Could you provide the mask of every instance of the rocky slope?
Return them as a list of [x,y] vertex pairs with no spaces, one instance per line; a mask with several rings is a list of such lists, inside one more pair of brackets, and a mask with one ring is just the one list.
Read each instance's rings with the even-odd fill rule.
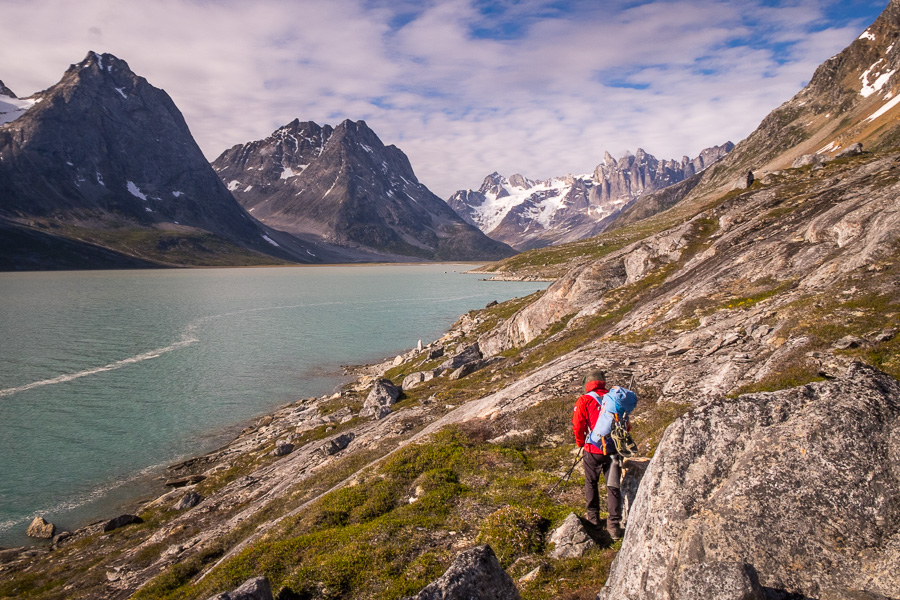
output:
[[446,202],[468,222],[476,226],[493,238],[508,243],[519,251],[583,239],[597,234],[609,227],[625,209],[640,197],[692,178],[723,157],[734,147],[729,143],[703,150],[693,161],[686,156],[680,160],[660,160],[640,149],[634,155],[627,153],[617,161],[607,151],[603,163],[599,164],[591,175],[559,177],[546,181],[532,181],[518,174],[505,178],[496,173],[489,175],[478,190],[459,190]]
[[[225,449],[171,468],[172,483],[188,486],[160,497],[139,511],[144,522],[106,531],[103,522],[45,548],[0,552],[0,597],[207,598],[263,575],[282,598],[396,598],[418,594],[433,582],[453,586],[454,558],[473,563],[468,551],[488,543],[522,598],[594,598],[605,581],[607,598],[862,598],[869,600],[900,599],[897,577],[900,397],[900,206],[900,150],[888,149],[767,173],[747,188],[712,193],[720,174],[711,174],[670,209],[589,240],[522,254],[499,265],[507,275],[556,275],[548,291],[465,314],[445,337],[368,369],[334,397],[300,401],[256,423]],[[644,468],[629,465],[629,513],[625,539],[616,543],[590,527],[583,531],[584,555],[563,558],[557,551],[558,530],[578,525],[568,514],[582,509],[581,479],[560,480],[573,461],[569,422],[583,372],[594,367],[606,369],[610,383],[632,385],[642,400],[632,422],[642,451],[652,458]]]
[[410,258],[442,260],[492,260],[515,254],[508,246],[490,239],[461,219],[443,202],[418,181],[405,154],[393,145],[386,146],[364,122],[347,120],[334,127],[295,120],[264,139],[233,147],[213,161],[213,167],[238,200],[253,216],[269,226],[303,237],[343,247]]

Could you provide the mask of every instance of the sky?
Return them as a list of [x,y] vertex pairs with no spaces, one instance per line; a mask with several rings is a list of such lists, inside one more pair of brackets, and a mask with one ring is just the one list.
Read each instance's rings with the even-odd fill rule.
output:
[[0,0],[0,79],[21,98],[55,85],[69,65],[81,61],[90,50],[115,54],[156,87],[165,89],[181,110],[197,142],[211,161],[233,145],[264,138],[293,119],[335,125],[346,119],[365,120],[385,144],[394,144],[407,154],[420,181],[445,200],[457,189],[476,188],[493,171],[536,179],[592,172],[607,151],[617,158],[640,147],[659,158],[695,157],[703,148],[747,137],[768,113],[802,89],[818,65],[850,44],[885,8],[884,0],[390,0]]

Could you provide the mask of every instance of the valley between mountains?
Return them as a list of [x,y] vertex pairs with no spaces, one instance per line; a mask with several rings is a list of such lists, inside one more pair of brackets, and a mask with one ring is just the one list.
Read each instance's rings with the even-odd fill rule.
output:
[[[302,399],[250,425],[234,442],[213,453],[170,467],[172,489],[140,507],[130,524],[103,522],[57,538],[48,546],[0,551],[0,598],[226,598],[247,581],[265,577],[261,598],[452,598],[464,593],[502,598],[731,599],[900,599],[900,147],[900,79],[900,0],[891,0],[884,12],[851,46],[819,67],[806,88],[770,114],[751,135],[716,162],[688,178],[636,198],[596,237],[527,250],[480,268],[488,278],[552,278],[548,290],[465,314],[443,337],[377,365],[354,368],[355,380],[331,397]],[[572,464],[571,412],[585,369],[604,368],[611,384],[633,385],[640,399],[633,430],[645,460],[629,461],[626,477],[627,527],[621,542],[585,525],[579,552],[561,555],[560,528],[584,507],[579,472],[549,491]],[[277,223],[289,210],[278,203],[303,182],[294,165],[246,181],[229,174],[246,191],[242,204]],[[297,121],[261,145],[308,160],[331,131]],[[253,147],[238,147],[222,156],[216,167],[221,175],[241,161],[254,165]],[[413,194],[417,183],[406,176],[383,189]],[[398,232],[391,248],[428,246]],[[353,160],[368,160],[364,147]]]

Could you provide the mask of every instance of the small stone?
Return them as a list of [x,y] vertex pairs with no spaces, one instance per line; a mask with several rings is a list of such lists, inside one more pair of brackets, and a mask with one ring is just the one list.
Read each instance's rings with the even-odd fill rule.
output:
[[448,379],[453,380],[458,380],[465,377],[479,369],[479,361],[477,362],[469,363],[465,364],[458,368],[453,371],[448,377]]
[[403,390],[411,389],[415,387],[421,383],[425,381],[425,372],[415,372],[408,375],[403,379],[401,386]]
[[874,338],[875,342],[886,342],[892,339],[896,336],[897,330],[895,329],[888,330],[884,330],[877,334]]
[[404,361],[404,359],[402,355],[398,355],[394,358],[393,362],[393,366],[397,366],[401,365]]
[[428,360],[433,360],[442,357],[444,354],[444,347],[437,347],[430,350],[427,356]]
[[519,600],[520,596],[514,582],[503,569],[490,546],[482,545],[460,553],[442,576],[409,600],[448,600],[452,598],[465,599]]
[[857,156],[863,153],[863,147],[862,143],[858,142],[853,144],[842,150],[835,155],[835,158],[839,158]]
[[525,575],[519,578],[518,581],[520,583],[527,583],[535,580],[541,572],[542,568],[540,565]]
[[374,416],[377,420],[390,413],[389,406],[393,405],[398,399],[401,392],[400,388],[393,384],[389,379],[378,379],[367,397],[359,414],[362,418]]
[[171,487],[177,488],[195,484],[201,482],[207,478],[203,475],[192,475],[190,476],[166,480],[164,485]]
[[124,514],[103,523],[102,528],[103,532],[109,532],[124,526],[135,523],[142,523],[143,521],[141,518],[135,515],[128,514]]
[[858,348],[865,343],[863,339],[853,335],[849,335],[842,338],[833,344],[833,348],[842,350]]
[[72,536],[72,532],[67,531],[63,531],[53,536],[52,541],[53,544],[59,544]]
[[549,541],[555,545],[554,549],[550,552],[550,556],[557,559],[581,557],[590,548],[596,544],[587,533],[578,517],[574,513],[570,513],[561,526],[552,532]]
[[26,536],[41,539],[50,539],[53,537],[55,530],[55,525],[46,521],[43,517],[39,516],[34,518],[27,530]]
[[252,578],[246,581],[236,589],[229,592],[225,592],[209,598],[208,600],[273,600],[273,596],[270,582],[265,576]]
[[171,509],[179,511],[188,509],[193,507],[200,503],[203,499],[202,495],[201,495],[195,491],[188,491]]
[[276,446],[273,455],[278,457],[287,455],[291,453],[295,448],[294,444],[286,442],[280,442],[276,444]]
[[[345,434],[342,434],[330,441],[323,448],[324,453],[330,456],[338,453],[347,447],[355,437],[353,433],[349,433]],[[390,409],[388,409],[389,413]]]
[[478,342],[472,344],[463,346],[456,354],[441,364],[441,368],[450,370],[458,368],[466,364],[481,360],[483,356],[480,350]]

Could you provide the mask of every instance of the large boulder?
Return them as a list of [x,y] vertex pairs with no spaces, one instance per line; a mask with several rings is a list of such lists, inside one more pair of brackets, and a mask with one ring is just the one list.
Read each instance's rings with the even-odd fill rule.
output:
[[772,393],[761,393],[709,402],[686,414],[668,428],[638,490],[621,550],[617,556],[600,598],[631,600],[680,600],[687,597],[679,590],[696,587],[699,564],[726,565],[730,580],[738,580],[734,563],[757,577],[768,598],[819,597],[831,590],[851,590],[894,598],[900,597],[900,452],[900,382],[870,367],[854,363],[841,378]]
[[587,533],[581,521],[574,513],[570,513],[561,525],[551,533],[549,540],[554,546],[550,553],[551,557],[556,559],[573,558],[580,558],[587,550],[596,545],[592,538]]
[[42,516],[38,516],[33,519],[26,532],[27,537],[42,539],[50,539],[53,537],[55,530],[54,524],[47,521]]
[[482,545],[460,553],[447,570],[441,577],[423,589],[419,594],[405,600],[461,600],[465,599],[492,600],[520,600],[518,591],[509,575],[504,571],[490,546]]
[[406,376],[403,381],[401,386],[403,390],[411,389],[421,384],[434,378],[435,374],[435,370],[430,370],[428,371],[415,372]]
[[235,590],[221,593],[209,598],[209,600],[273,600],[273,596],[270,583],[267,578],[263,576],[250,579],[246,581]]
[[363,407],[360,413],[360,417],[373,417],[377,419],[382,418],[391,412],[389,407],[395,404],[400,394],[401,390],[388,379],[381,378],[376,380],[375,384],[364,402]]
[[463,347],[455,354],[440,365],[442,369],[449,370],[455,370],[467,364],[481,360],[483,356],[478,343],[477,342]]
[[624,473],[622,477],[620,489],[622,494],[623,510],[622,519],[623,523],[627,523],[630,512],[635,500],[641,481],[649,463],[650,459],[643,457],[632,457],[624,460]]

